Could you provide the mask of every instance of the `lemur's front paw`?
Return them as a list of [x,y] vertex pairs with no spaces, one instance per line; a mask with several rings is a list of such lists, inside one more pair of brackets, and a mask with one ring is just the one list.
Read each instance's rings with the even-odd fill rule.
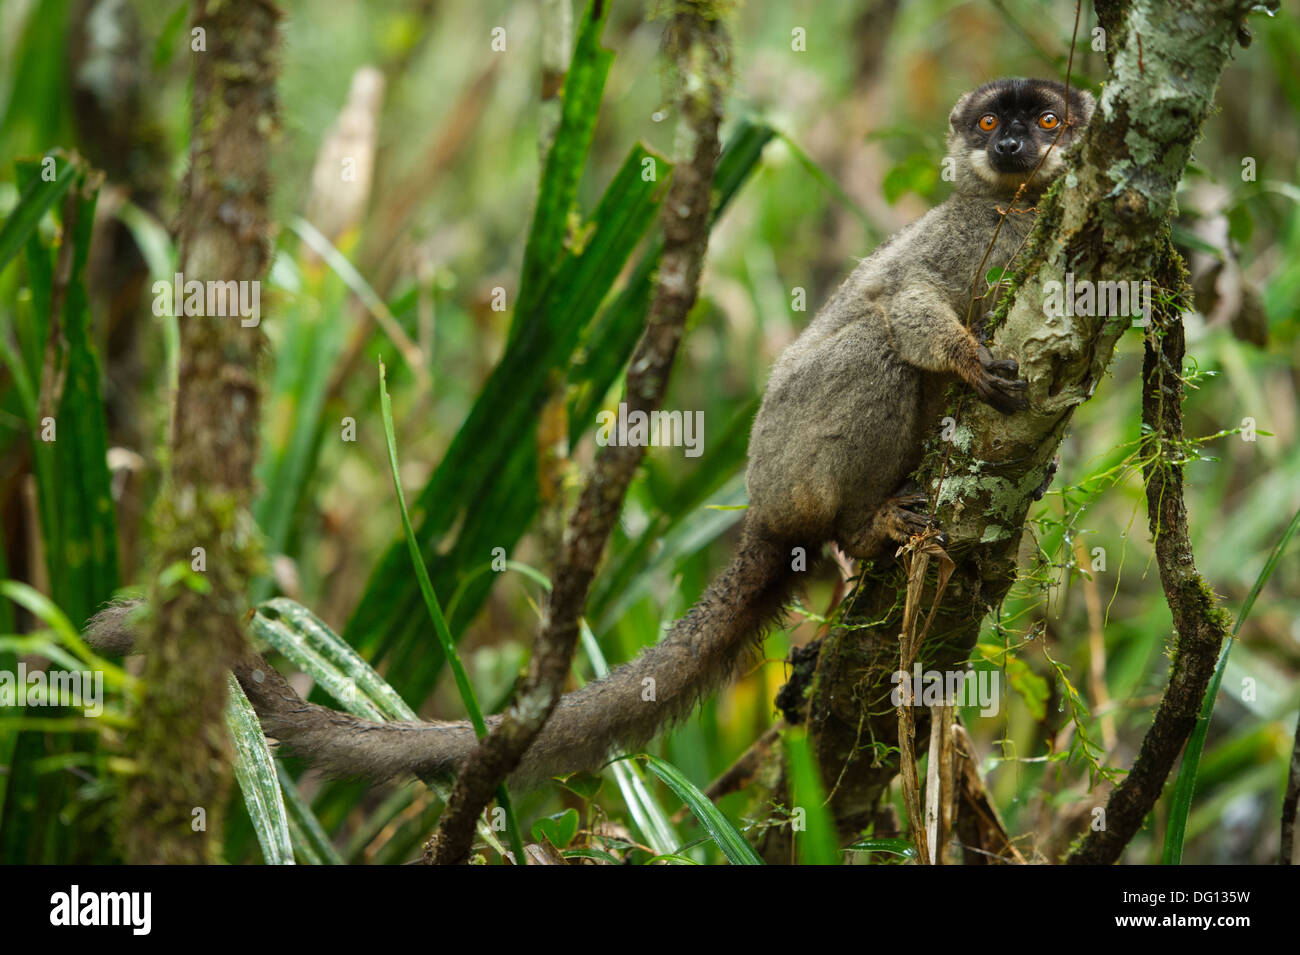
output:
[[982,343],[978,348],[980,374],[974,385],[977,396],[1003,414],[1008,414],[1027,409],[1029,405],[1026,393],[1028,386],[1027,380],[1018,378],[1018,363],[1011,359],[996,359]]

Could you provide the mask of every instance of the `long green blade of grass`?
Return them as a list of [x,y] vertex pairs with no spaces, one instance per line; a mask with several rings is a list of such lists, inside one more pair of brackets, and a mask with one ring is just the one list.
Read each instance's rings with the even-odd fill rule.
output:
[[1232,638],[1224,644],[1201,706],[1196,725],[1187,743],[1173,793],[1163,849],[1162,863],[1166,865],[1180,865],[1189,811],[1194,797],[1199,766],[1216,698],[1222,682],[1231,648],[1242,625],[1249,614],[1260,592],[1276,568],[1287,546],[1300,528],[1300,511],[1298,509],[1270,554],[1245,601],[1232,631]]
[[675,767],[665,761],[651,755],[643,754],[639,758],[644,759],[649,769],[676,793],[704,827],[729,861],[735,865],[763,865],[762,860],[721,810],[716,806]]
[[[445,657],[451,667],[455,681],[477,735],[481,738],[487,734],[487,727],[477,699],[456,649],[436,595],[432,587],[408,513],[401,484],[390,398],[387,392],[384,366],[380,364],[380,390],[381,410],[391,471],[402,525],[413,567],[425,604],[431,618]],[[497,790],[497,799],[507,818],[508,831],[516,865],[526,865],[520,830],[506,788],[503,783]]]
[[487,734],[486,723],[462,662],[460,660],[436,595],[432,587],[410,520],[401,485],[390,399],[387,392],[385,370],[381,362],[380,369],[381,408],[389,459],[402,526],[418,585],[444,654],[452,670],[454,679],[477,735],[481,738]]
[[41,161],[28,161],[21,164],[36,171],[22,186],[19,201],[0,228],[0,270],[3,270],[37,227],[42,217],[82,174],[82,168],[56,152],[51,157],[53,164],[45,167],[52,169],[53,175],[46,178]]

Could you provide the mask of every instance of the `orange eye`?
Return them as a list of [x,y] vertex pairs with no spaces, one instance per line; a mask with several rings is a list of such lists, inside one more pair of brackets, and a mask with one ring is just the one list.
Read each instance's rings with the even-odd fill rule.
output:
[[979,128],[984,131],[991,131],[997,126],[998,122],[997,117],[993,114],[986,114],[979,119],[978,124]]
[[1045,112],[1038,118],[1038,124],[1042,129],[1049,130],[1054,129],[1060,125],[1060,119],[1054,112]]

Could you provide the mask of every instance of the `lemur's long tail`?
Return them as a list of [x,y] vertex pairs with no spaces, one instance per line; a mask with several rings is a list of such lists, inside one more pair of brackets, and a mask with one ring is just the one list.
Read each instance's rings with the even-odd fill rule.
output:
[[[565,695],[511,777],[513,785],[532,785],[558,774],[599,767],[615,750],[639,747],[667,724],[688,714],[698,701],[730,679],[791,595],[795,576],[791,568],[791,546],[764,536],[748,520],[732,562],[717,576],[691,610],[675,624],[666,638],[597,682]],[[236,677],[259,716],[264,732],[330,774],[384,779],[412,774],[425,779],[451,778],[477,742],[469,722],[372,722],[302,700],[286,679],[255,654],[249,654],[235,668]],[[108,652],[129,653],[135,640],[128,619],[132,606],[118,605],[101,612],[87,625],[86,638],[93,645]]]

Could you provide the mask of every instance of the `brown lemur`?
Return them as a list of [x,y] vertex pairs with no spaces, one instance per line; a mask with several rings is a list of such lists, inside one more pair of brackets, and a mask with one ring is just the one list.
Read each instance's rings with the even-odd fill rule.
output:
[[[888,240],[858,265],[774,367],[751,434],[747,480],[750,504],[735,557],[663,640],[605,678],[563,697],[510,780],[527,786],[557,774],[597,767],[620,747],[637,747],[730,678],[792,594],[799,573],[793,569],[796,547],[810,558],[830,540],[855,559],[872,560],[926,527],[923,496],[903,489],[920,460],[924,438],[937,423],[948,384],[964,380],[981,400],[1008,414],[1027,407],[1026,386],[1013,359],[995,359],[964,324],[985,284],[981,268],[1007,267],[1032,225],[1034,202],[1063,169],[1061,154],[1093,113],[1092,96],[1051,81],[1005,78],[962,95],[949,116],[947,169],[955,189],[947,200]],[[477,742],[469,722],[372,723],[304,701],[261,657],[249,655],[235,672],[269,735],[332,773],[379,778],[410,774],[429,779],[451,776]],[[87,632],[103,648],[124,652],[131,644],[126,605],[100,613]]]

